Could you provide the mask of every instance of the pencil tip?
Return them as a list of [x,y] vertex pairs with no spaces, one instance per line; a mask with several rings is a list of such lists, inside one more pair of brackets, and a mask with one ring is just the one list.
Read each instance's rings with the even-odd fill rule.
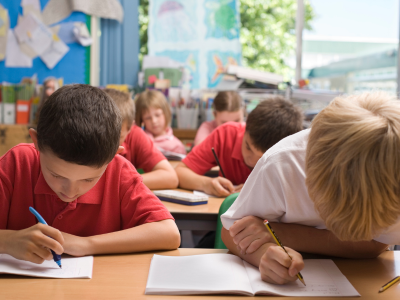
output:
[[62,265],[60,265],[59,266],[62,270]]

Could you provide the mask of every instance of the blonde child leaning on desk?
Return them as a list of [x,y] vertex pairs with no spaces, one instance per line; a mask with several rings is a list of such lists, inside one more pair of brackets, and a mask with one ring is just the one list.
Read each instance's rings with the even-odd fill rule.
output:
[[[233,252],[252,264],[258,266],[265,281],[281,284],[298,279],[296,275],[303,267],[302,257],[297,251],[347,258],[375,258],[387,248],[389,244],[399,244],[400,237],[400,101],[386,94],[377,92],[345,97],[337,97],[314,118],[311,128],[288,137],[277,144],[265,153],[248,179],[236,201],[221,218],[224,227],[221,234],[225,245]],[[263,223],[264,218],[273,223],[272,227],[293,258],[292,262],[281,248],[276,246]]]

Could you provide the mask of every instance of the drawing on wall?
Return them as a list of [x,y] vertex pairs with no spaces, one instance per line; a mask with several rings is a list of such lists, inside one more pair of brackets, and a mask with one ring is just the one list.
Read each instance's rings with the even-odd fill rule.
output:
[[197,20],[195,8],[196,4],[195,1],[176,1],[152,0],[153,3],[151,12],[152,16],[156,16],[156,22],[155,22],[151,32],[157,42],[170,41],[186,41],[195,39],[197,34],[196,29],[196,24]]
[[239,0],[149,0],[149,18],[148,39],[149,55],[165,56],[185,65],[183,73],[188,75],[184,83],[185,87],[194,88],[212,88],[217,86],[221,79],[221,75],[228,64],[241,64],[241,48],[239,38],[240,17],[239,12]]
[[209,37],[220,38],[225,37],[229,39],[234,39],[239,37],[239,21],[237,9],[235,0],[206,0],[204,4],[205,8],[205,21],[207,28],[207,33],[206,37],[209,38]]
[[213,88],[217,86],[222,79],[228,65],[240,65],[241,55],[233,52],[210,51],[207,56],[208,74],[207,72],[208,83],[208,87]]

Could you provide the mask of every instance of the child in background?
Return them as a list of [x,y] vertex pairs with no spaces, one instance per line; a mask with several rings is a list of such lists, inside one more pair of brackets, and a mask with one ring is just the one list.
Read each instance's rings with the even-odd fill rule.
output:
[[[311,128],[287,137],[267,151],[260,160],[245,184],[238,198],[221,218],[224,227],[221,233],[222,238],[228,249],[259,268],[263,280],[273,283],[282,284],[297,279],[296,274],[304,267],[303,258],[295,251],[347,258],[374,258],[387,249],[388,245],[400,244],[400,100],[381,92],[344,97],[337,97],[314,118]],[[264,218],[272,222],[271,226],[281,240],[293,261],[273,241],[263,223]]]
[[[215,130],[200,144],[193,149],[175,168],[178,175],[180,187],[192,190],[199,190],[220,197],[225,197],[240,190],[250,173],[266,150],[285,137],[302,130],[303,113],[290,102],[281,97],[274,98],[262,101],[248,116],[246,124],[234,122],[229,122],[220,126]],[[226,177],[211,178],[202,175],[217,164],[211,149],[214,148]]]
[[154,143],[161,151],[168,151],[186,155],[186,151],[185,147],[181,141],[173,135],[172,129],[169,125],[171,121],[171,116],[172,116],[170,107],[165,97],[161,92],[153,90],[146,90],[138,95],[136,102],[136,116],[135,121],[137,126],[144,126],[146,134],[149,136]]
[[[180,243],[179,232],[171,215],[158,198],[142,183],[142,178],[129,161],[117,154],[124,150],[119,145],[121,129],[121,117],[117,107],[109,96],[99,89],[88,85],[77,84],[62,87],[50,96],[49,100],[44,103],[38,120],[37,131],[31,128],[29,132],[34,143],[17,145],[0,158],[0,253],[8,254],[18,259],[39,263],[52,259],[51,249],[58,254],[64,253],[74,256],[81,256],[97,254],[136,252],[163,249],[176,249]],[[29,210],[30,205],[37,210],[49,225],[39,224]]]
[[202,123],[197,132],[194,142],[195,146],[199,144],[214,130],[219,126],[225,123],[230,122],[243,122],[243,113],[242,100],[240,96],[237,92],[233,91],[223,91],[218,93],[214,100],[213,107],[214,121],[206,121]]
[[170,189],[178,187],[178,178],[176,172],[164,156],[154,145],[152,141],[141,128],[134,124],[135,110],[135,105],[129,94],[118,90],[108,88],[104,90],[115,102],[122,116],[122,123],[120,141],[120,145],[125,148],[120,154],[132,163],[136,169],[141,169],[146,173],[142,174],[144,184],[150,189]]

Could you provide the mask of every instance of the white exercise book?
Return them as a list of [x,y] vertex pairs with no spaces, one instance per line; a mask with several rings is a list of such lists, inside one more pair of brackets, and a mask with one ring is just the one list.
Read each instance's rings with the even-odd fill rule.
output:
[[36,277],[53,278],[92,278],[93,260],[93,256],[80,257],[62,258],[62,270],[53,260],[49,261],[45,261],[41,264],[37,264],[17,259],[7,254],[0,254],[0,274],[11,274]]
[[239,257],[229,254],[204,254],[206,255],[182,256],[167,256],[153,255],[146,287],[145,294],[168,295],[234,294],[251,296],[258,295],[270,295],[316,297],[330,297],[361,296],[340,271],[331,259],[315,259],[305,260],[305,267],[301,272],[307,285],[305,287],[299,280],[285,285],[270,284],[261,280],[259,269],[244,261]]

